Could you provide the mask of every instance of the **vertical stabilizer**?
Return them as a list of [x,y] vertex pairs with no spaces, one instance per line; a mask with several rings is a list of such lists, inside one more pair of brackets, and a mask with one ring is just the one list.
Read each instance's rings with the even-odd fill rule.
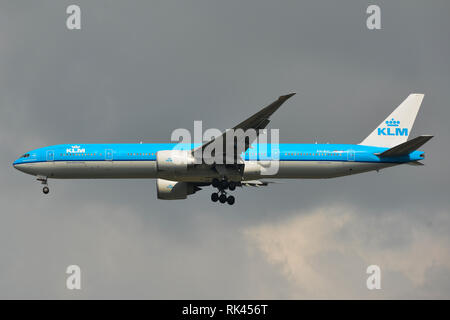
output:
[[409,135],[422,102],[424,95],[415,93],[409,95],[375,130],[359,144],[362,145],[382,147],[391,148],[402,143],[407,141]]

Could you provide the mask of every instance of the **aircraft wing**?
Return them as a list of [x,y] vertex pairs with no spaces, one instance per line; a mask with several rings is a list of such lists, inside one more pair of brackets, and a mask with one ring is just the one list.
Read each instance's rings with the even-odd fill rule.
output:
[[[256,130],[257,135],[259,134],[258,130],[266,128],[270,121],[269,119],[272,114],[279,109],[282,104],[296,93],[292,93],[287,95],[281,96],[276,100],[261,110],[240,123],[231,129],[236,130],[241,129],[245,132],[250,129]],[[201,150],[203,156],[203,152],[206,148],[218,150],[221,150],[223,155],[223,163],[228,163],[229,159],[226,153],[227,147],[226,135],[227,131],[225,131],[222,135],[212,140],[193,150],[194,155]],[[232,159],[236,164],[239,160],[239,156],[236,151],[237,148],[235,139],[234,139],[232,148],[235,150],[234,155],[234,159]],[[246,138],[243,152],[245,152],[254,141],[247,140]],[[221,148],[216,144],[222,144]]]

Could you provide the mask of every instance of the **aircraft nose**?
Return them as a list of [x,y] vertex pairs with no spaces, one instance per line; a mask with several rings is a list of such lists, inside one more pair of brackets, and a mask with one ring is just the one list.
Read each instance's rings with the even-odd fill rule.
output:
[[17,161],[13,162],[13,167],[17,170],[21,172],[28,173],[29,173],[29,169],[26,164],[23,164],[22,162],[15,160]]
[[20,171],[23,171],[24,169],[24,165],[22,160],[20,159],[22,158],[19,158],[15,160],[12,165],[13,165],[14,168]]

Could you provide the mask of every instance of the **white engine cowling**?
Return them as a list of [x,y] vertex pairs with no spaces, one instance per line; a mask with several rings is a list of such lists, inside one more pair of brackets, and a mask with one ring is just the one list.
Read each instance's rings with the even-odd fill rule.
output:
[[169,171],[175,173],[179,173],[186,172],[189,165],[193,165],[195,160],[192,155],[190,150],[163,150],[157,152],[156,156],[157,170],[160,172]]
[[197,188],[192,184],[188,182],[183,182],[167,180],[158,178],[156,182],[157,192],[157,199],[171,200],[186,199],[188,195],[195,193],[200,188]]
[[261,171],[261,167],[260,164],[256,161],[247,161],[245,164],[243,178],[246,179],[255,179],[260,178]]

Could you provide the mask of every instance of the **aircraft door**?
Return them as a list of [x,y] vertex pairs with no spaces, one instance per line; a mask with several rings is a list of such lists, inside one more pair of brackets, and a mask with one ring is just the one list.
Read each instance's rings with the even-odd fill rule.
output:
[[105,160],[110,161],[114,160],[113,159],[113,153],[112,149],[106,149],[105,152]]
[[355,151],[353,150],[348,150],[347,153],[347,161],[355,161]]
[[54,161],[54,151],[52,150],[48,150],[46,153],[46,160],[49,161]]

